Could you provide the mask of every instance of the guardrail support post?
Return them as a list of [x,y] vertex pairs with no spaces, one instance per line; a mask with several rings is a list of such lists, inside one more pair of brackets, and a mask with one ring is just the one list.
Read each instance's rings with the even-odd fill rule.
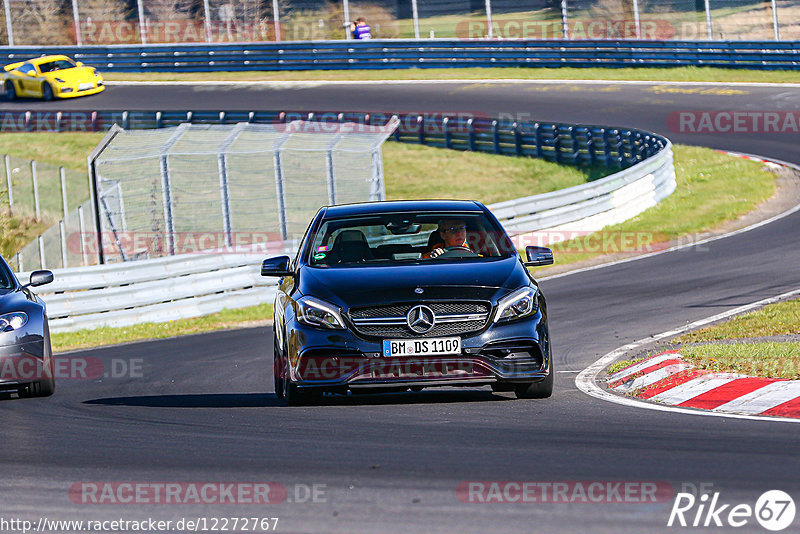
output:
[[449,130],[448,125],[449,127],[449,117],[444,117],[442,120],[442,127],[444,139],[444,143],[445,147],[449,149],[452,148]]
[[33,193],[34,206],[35,218],[38,222],[41,219],[39,197],[38,185],[37,168],[36,162],[32,160],[30,163],[31,169],[31,173]]
[[468,135],[469,151],[476,151],[476,140],[474,124],[474,119],[470,118],[467,122]]
[[513,122],[512,128],[514,133],[515,145],[515,151],[517,156],[522,156],[522,149],[521,128],[518,122]]
[[500,154],[499,126],[498,120],[493,120],[491,124],[492,126],[493,137],[494,153],[496,154]]
[[12,179],[11,175],[12,173],[10,165],[10,157],[5,154],[4,159],[7,181],[8,209],[9,215],[13,215],[13,203],[14,205],[13,194]]
[[425,144],[425,132],[424,128],[425,128],[424,118],[420,115],[417,116],[418,136],[419,144]]

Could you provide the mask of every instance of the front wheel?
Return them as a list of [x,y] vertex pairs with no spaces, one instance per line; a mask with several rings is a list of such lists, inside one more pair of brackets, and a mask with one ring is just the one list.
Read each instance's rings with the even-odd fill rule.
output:
[[13,83],[10,80],[5,82],[5,95],[7,100],[12,101],[16,99],[17,97],[16,91]]
[[547,398],[551,397],[553,391],[554,379],[554,370],[551,362],[551,367],[550,372],[544,380],[537,382],[526,384],[519,384],[515,386],[515,394],[517,398],[524,399]]
[[47,101],[52,101],[54,98],[54,93],[52,88],[49,83],[45,82],[44,82],[42,86],[42,95],[44,100]]

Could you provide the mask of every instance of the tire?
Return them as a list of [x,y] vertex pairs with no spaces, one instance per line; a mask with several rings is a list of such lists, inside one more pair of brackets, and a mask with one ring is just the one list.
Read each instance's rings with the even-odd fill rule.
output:
[[278,345],[277,336],[274,334],[273,364],[274,389],[276,397],[279,399],[284,399],[284,370],[285,366],[283,362],[282,357],[279,352]]
[[301,389],[295,384],[291,382],[288,378],[284,378],[283,400],[287,406],[304,406],[317,403],[322,399],[321,391]]
[[39,397],[48,397],[54,394],[55,388],[55,370],[49,332],[49,328],[45,322],[44,348],[44,366],[46,366],[48,376],[42,380],[30,383],[18,391],[20,397],[26,398]]
[[552,361],[551,363],[550,373],[544,380],[537,382],[526,384],[519,384],[514,389],[516,397],[520,399],[534,399],[547,398],[551,397],[553,391],[554,377],[554,371]]
[[7,100],[12,101],[17,98],[17,94],[13,83],[10,80],[5,82],[5,96]]
[[54,95],[53,90],[49,83],[45,82],[44,82],[42,86],[42,96],[45,101],[51,101],[54,99]]

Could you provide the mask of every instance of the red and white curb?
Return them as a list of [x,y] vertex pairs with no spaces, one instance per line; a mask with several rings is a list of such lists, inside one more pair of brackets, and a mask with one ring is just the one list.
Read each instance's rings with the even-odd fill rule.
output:
[[721,373],[698,369],[684,361],[678,351],[666,351],[620,370],[607,378],[607,386],[614,391],[641,399],[668,405],[708,410],[718,413],[722,413],[800,418],[800,380],[772,379],[755,377],[732,373]]

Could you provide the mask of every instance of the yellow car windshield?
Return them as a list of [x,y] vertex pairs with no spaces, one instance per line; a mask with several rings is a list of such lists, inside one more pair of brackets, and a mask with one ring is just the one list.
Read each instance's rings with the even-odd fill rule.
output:
[[41,73],[51,72],[54,71],[68,69],[76,67],[76,66],[72,61],[65,59],[60,59],[52,61],[39,64],[39,69]]

